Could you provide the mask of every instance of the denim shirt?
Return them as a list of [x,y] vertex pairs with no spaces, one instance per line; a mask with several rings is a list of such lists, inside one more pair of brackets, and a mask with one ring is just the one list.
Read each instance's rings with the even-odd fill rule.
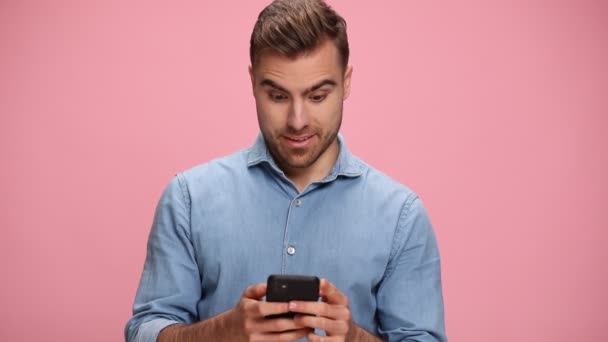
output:
[[193,323],[219,314],[235,306],[247,286],[266,281],[269,274],[303,274],[326,278],[348,296],[352,319],[361,327],[387,341],[446,341],[438,248],[429,218],[418,196],[410,190],[371,167],[350,153],[339,134],[340,153],[333,169],[324,179],[310,184],[301,193],[275,163],[260,134],[252,147],[223,158],[214,160],[179,174],[169,183],[158,204],[149,238],[144,268],[135,300],[132,317],[125,326],[126,341],[155,341],[161,329],[173,323]]

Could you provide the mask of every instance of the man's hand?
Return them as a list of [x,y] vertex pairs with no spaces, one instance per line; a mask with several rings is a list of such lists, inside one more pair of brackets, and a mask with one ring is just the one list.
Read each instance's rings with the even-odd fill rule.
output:
[[265,316],[289,312],[288,303],[280,303],[261,301],[262,297],[266,294],[266,283],[260,283],[249,287],[245,290],[238,304],[233,310],[234,327],[240,336],[239,340],[246,341],[293,341],[306,336],[312,330],[304,325],[298,325],[292,318],[285,318],[267,319]]
[[267,302],[261,300],[266,294],[266,283],[261,283],[249,287],[245,290],[238,304],[233,308],[215,317],[190,325],[175,324],[163,329],[159,335],[158,341],[162,342],[209,341],[231,341],[240,342],[269,341],[290,342],[306,336],[311,332],[311,328],[297,324],[295,320],[290,318],[278,318],[268,319],[264,316],[289,312],[288,303]]
[[326,331],[327,337],[320,336],[311,331],[307,336],[308,340],[314,342],[349,341],[382,341],[359,327],[352,321],[347,296],[342,293],[339,289],[326,279],[321,279],[320,284],[320,295],[323,300],[322,302],[313,302],[293,301],[289,303],[288,310],[302,314],[297,316],[293,319],[297,325]]

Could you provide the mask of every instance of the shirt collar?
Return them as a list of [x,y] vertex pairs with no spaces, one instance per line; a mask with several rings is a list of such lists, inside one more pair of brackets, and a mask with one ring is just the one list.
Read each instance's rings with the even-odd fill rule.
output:
[[[346,146],[342,134],[338,133],[337,137],[340,151],[335,164],[325,180],[332,180],[339,176],[354,177],[358,177],[363,173],[364,165],[362,161],[350,153]],[[281,173],[282,172],[275,162],[267,147],[261,132],[257,137],[254,143],[248,151],[247,163],[248,167],[251,167],[265,162]]]

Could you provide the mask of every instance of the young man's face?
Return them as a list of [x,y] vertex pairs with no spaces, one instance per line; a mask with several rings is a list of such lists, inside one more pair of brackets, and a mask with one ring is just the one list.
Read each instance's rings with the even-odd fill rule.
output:
[[311,52],[293,59],[273,53],[264,53],[259,57],[255,67],[250,70],[257,111],[259,125],[267,145],[275,160],[286,173],[304,171],[320,164],[334,163],[338,148],[336,137],[341,124],[343,101],[349,96],[352,69],[349,65],[345,71],[342,66],[339,52],[332,41],[326,40]]

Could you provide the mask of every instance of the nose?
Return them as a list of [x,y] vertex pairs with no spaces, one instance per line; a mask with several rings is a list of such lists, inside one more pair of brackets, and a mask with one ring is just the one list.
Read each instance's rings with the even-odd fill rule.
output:
[[300,99],[296,99],[291,102],[287,120],[287,124],[290,129],[294,131],[301,131],[309,125],[309,118],[304,102]]

